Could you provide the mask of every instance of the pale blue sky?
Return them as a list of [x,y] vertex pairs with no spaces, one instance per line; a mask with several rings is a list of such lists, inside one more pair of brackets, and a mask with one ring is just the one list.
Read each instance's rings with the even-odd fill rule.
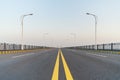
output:
[[[32,16],[25,17],[24,22],[24,43],[27,44],[43,45],[56,46],[66,46],[90,44],[94,44],[94,18],[91,16],[86,15],[87,12],[95,14],[98,16],[98,23],[97,27],[98,27],[97,35],[98,39],[97,42],[100,43],[120,42],[120,36],[119,38],[120,32],[120,0],[1,0],[0,5],[0,38],[0,42],[17,43],[21,43],[21,30],[20,19],[21,15],[31,13],[35,14]],[[74,33],[76,34],[76,43],[73,42],[74,40],[72,35],[69,34]],[[48,35],[44,35],[44,33],[48,33]]]

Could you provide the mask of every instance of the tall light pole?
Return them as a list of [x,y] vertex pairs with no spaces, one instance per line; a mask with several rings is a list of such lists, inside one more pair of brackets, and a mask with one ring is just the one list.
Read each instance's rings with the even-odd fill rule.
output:
[[97,44],[97,16],[93,14],[89,13],[85,13],[88,15],[90,15],[94,17],[95,21],[95,47]]
[[22,41],[21,48],[23,50],[24,50],[23,41],[23,23],[24,17],[31,15],[34,15],[32,14],[24,14],[26,15],[22,15],[21,26],[22,26],[22,30],[21,34],[22,38],[21,43]]
[[[74,46],[76,42],[76,34],[75,33],[71,33],[71,35],[73,36],[73,40]],[[75,49],[75,45],[74,47]]]
[[45,40],[45,36],[49,35],[47,34],[49,33],[45,33],[43,34],[43,38],[44,42],[43,40],[44,45],[43,43],[44,47],[44,49],[46,44]]

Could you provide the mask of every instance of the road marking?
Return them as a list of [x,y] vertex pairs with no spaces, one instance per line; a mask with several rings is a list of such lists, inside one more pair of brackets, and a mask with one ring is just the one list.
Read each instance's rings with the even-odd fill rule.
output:
[[67,80],[73,80],[73,78],[70,71],[68,66],[62,53],[62,51],[60,51],[63,64],[66,77]]
[[89,54],[102,57],[106,57],[108,56],[100,55],[96,54],[88,53]]
[[59,55],[60,50],[59,49],[58,54],[56,59],[56,63],[55,64],[53,73],[52,78],[51,80],[58,80],[59,79],[58,75],[59,77],[59,57],[60,53]]
[[61,50],[59,49],[58,53],[55,64],[52,76],[51,80],[59,80],[59,62],[60,56],[61,56],[64,69],[64,70],[66,77],[67,80],[73,80],[73,78],[70,71],[66,61],[63,55]]
[[12,58],[16,58],[26,56],[36,54],[34,53],[29,53],[25,54],[16,56],[12,56]]

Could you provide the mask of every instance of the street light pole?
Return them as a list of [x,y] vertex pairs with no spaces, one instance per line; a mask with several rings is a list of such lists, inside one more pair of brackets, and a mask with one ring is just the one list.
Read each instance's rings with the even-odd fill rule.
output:
[[75,33],[71,33],[71,35],[75,38],[73,40],[74,44],[74,48],[75,48],[76,38],[76,34]]
[[43,34],[43,38],[44,42],[43,40],[44,45],[43,43],[44,47],[45,49],[46,44],[45,40],[45,36],[49,35],[47,34],[49,33],[45,33]]
[[21,50],[24,50],[23,41],[23,23],[24,17],[31,15],[34,15],[32,14],[25,14],[27,15],[22,15],[21,26],[22,26],[22,30],[21,34],[22,38],[21,42],[22,42],[21,46]]
[[92,15],[94,17],[95,21],[95,47],[97,44],[97,16],[93,14],[89,13],[85,13],[88,15]]

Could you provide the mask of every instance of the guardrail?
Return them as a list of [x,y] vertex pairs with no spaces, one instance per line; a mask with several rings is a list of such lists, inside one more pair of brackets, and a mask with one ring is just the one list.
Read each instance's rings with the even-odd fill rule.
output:
[[120,51],[120,43],[110,43],[108,44],[104,44],[90,45],[81,46],[73,47],[68,47],[72,49],[74,48],[77,49],[90,50],[105,50],[116,51]]
[[42,46],[28,45],[23,45],[24,49],[23,51],[21,48],[22,45],[20,44],[14,44],[4,43],[0,43],[0,54],[11,54],[20,53],[27,52],[36,51],[42,49],[49,49],[49,47]]
[[[21,50],[21,45],[19,44],[14,44],[4,43],[0,43],[0,51],[4,51],[17,50]],[[23,45],[25,51],[26,50],[39,49],[44,48],[41,46],[29,45]]]

